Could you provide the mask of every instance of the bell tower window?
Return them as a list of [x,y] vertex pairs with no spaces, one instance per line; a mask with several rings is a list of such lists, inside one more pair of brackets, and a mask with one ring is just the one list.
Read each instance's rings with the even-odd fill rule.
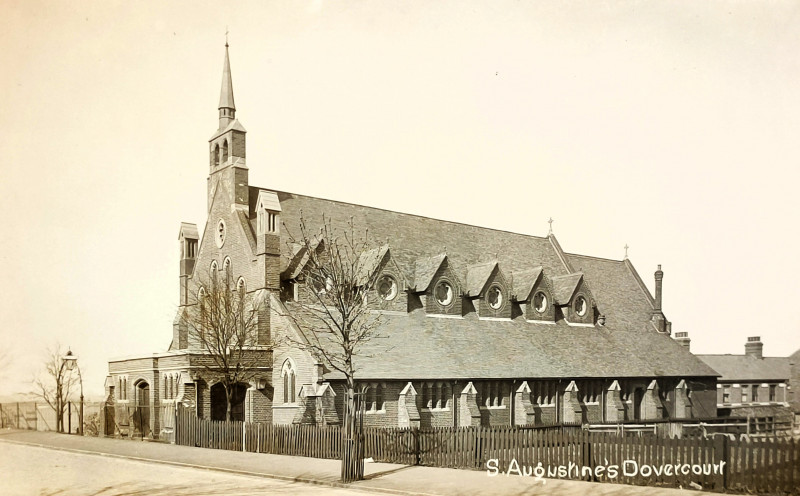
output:
[[213,163],[214,167],[219,165],[220,149],[219,144],[216,144],[214,150],[213,156],[214,156]]
[[228,159],[228,143],[227,139],[223,141],[222,154],[222,163],[226,163]]

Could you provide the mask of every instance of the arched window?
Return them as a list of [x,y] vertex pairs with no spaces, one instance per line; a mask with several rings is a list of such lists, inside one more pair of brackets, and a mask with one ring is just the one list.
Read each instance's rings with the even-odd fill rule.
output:
[[220,149],[219,145],[217,144],[214,149],[214,165],[217,166],[219,165]]
[[225,283],[229,288],[232,283],[232,266],[230,258],[226,257],[223,263],[223,269],[225,277]]
[[375,408],[378,412],[384,410],[383,387],[381,384],[378,384],[375,389]]
[[284,393],[283,397],[284,403],[296,403],[296,394],[295,390],[296,386],[296,378],[294,366],[291,360],[287,359],[284,363],[281,373],[283,379]]
[[228,143],[227,139],[223,141],[222,156],[222,161],[223,163],[227,162],[228,158]]
[[236,287],[237,291],[242,295],[246,292],[246,285],[244,277],[240,277],[237,282]]

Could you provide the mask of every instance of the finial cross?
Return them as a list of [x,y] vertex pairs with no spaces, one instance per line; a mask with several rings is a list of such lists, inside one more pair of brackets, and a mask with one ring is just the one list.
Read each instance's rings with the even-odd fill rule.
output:
[[549,225],[549,230],[548,234],[552,234],[553,232],[552,228],[552,224],[554,221],[551,216],[548,221]]
[[225,34],[226,38],[226,42],[225,46],[228,47],[228,38],[229,30],[228,32],[228,27],[226,24],[226,30]]
[[629,246],[626,244],[624,247],[625,253],[625,257],[623,258],[627,259],[628,257],[628,252]]

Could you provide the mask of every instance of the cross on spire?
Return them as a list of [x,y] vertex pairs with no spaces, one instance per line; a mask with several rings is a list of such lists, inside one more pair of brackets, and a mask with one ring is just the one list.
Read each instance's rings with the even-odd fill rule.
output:
[[552,225],[554,221],[551,216],[548,220],[549,225],[549,229],[548,234],[549,235],[553,234]]
[[229,32],[227,24],[226,26],[226,30],[225,34],[226,40],[225,47],[228,48],[228,36]]
[[624,259],[628,259],[628,251],[629,247],[627,244],[624,246],[625,254]]

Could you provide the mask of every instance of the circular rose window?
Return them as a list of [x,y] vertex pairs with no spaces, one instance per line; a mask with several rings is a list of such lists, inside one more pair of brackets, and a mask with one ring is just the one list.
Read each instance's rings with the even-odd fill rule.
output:
[[499,287],[496,286],[492,286],[487,293],[487,301],[489,305],[492,309],[496,310],[500,309],[503,303],[503,295]]
[[453,300],[453,289],[451,285],[446,281],[442,281],[436,286],[435,293],[435,297],[438,303],[443,306],[447,306],[451,304]]
[[533,301],[534,310],[538,313],[544,313],[547,308],[547,303],[548,303],[546,295],[540,291],[535,294]]
[[574,305],[574,309],[578,316],[584,316],[587,311],[587,304],[586,300],[583,296],[579,296],[576,300]]
[[398,291],[398,287],[396,281],[392,276],[388,275],[384,275],[379,279],[377,286],[378,293],[381,298],[386,301],[390,301],[394,299],[397,295]]

